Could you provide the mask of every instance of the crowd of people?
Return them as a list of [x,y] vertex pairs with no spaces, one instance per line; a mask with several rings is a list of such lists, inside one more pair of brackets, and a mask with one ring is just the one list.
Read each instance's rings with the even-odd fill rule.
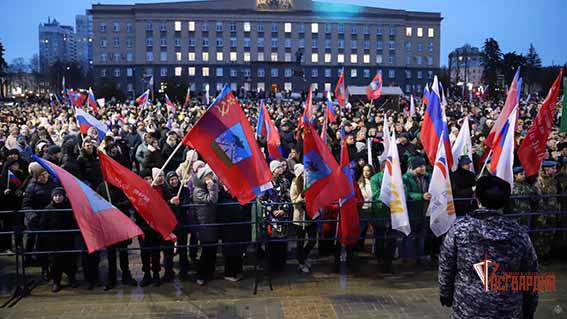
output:
[[[158,102],[141,106],[124,103],[109,103],[92,114],[109,126],[109,132],[103,137],[93,127],[83,136],[69,105],[50,105],[47,100],[21,101],[10,107],[0,105],[0,197],[0,218],[0,231],[11,231],[22,225],[28,230],[67,230],[78,229],[72,213],[70,207],[65,191],[50,174],[30,157],[34,154],[60,166],[81,180],[135,221],[144,230],[144,237],[139,239],[143,276],[139,286],[158,285],[179,278],[187,281],[192,264],[196,273],[196,284],[203,285],[214,277],[219,246],[224,258],[224,279],[235,282],[242,279],[244,256],[251,241],[267,238],[259,253],[271,271],[284,270],[290,249],[287,239],[296,238],[297,271],[310,273],[312,251],[316,246],[320,255],[334,255],[336,270],[340,260],[340,245],[335,245],[337,208],[325,209],[321,218],[327,222],[312,221],[305,212],[303,150],[301,135],[295,132],[304,107],[300,101],[267,99],[268,109],[279,131],[284,158],[269,161],[274,186],[258,198],[259,205],[239,205],[208,165],[202,161],[196,151],[185,147],[174,155],[164,170],[160,170],[187,132],[206,110],[205,104],[194,101],[173,111]],[[408,104],[402,104],[399,109],[385,109],[354,99],[345,107],[340,108],[337,121],[329,124],[326,140],[335,158],[339,160],[341,128],[343,129],[355,177],[364,200],[359,205],[361,234],[359,242],[346,248],[348,265],[352,268],[354,251],[365,249],[366,234],[372,233],[375,240],[373,251],[383,272],[393,272],[393,259],[400,258],[405,263],[435,262],[442,240],[431,233],[426,213],[431,196],[428,192],[431,168],[419,139],[423,115],[421,102],[413,116],[409,116]],[[529,231],[539,258],[544,261],[561,254],[567,242],[567,198],[551,196],[567,192],[567,138],[555,125],[548,139],[544,163],[538,176],[525,176],[519,160],[515,162],[513,195],[521,196],[510,201],[504,211],[529,214],[514,217]],[[458,168],[451,177],[457,215],[463,216],[477,208],[477,201],[473,199],[477,174],[483,170],[483,163],[479,161],[485,149],[484,143],[505,101],[480,101],[449,100],[445,109],[452,143],[466,118],[469,122],[473,147],[473,162],[467,155],[458,159]],[[169,204],[177,219],[176,244],[165,240],[137,213],[121,190],[103,182],[97,150],[104,152],[151,183]],[[30,254],[39,251],[71,251],[85,248],[79,232],[55,232],[46,234],[29,234],[25,239],[25,265],[41,267],[43,278],[53,280],[52,291],[60,291],[62,273],[67,273],[70,287],[76,286],[78,253]],[[383,152],[384,124],[396,133],[412,231],[408,237],[391,228],[389,207],[379,201],[383,167],[379,158]],[[117,261],[120,265],[122,285],[138,285],[130,272],[128,248],[134,246],[130,240],[107,247],[108,273],[105,290],[113,289],[118,283]],[[521,142],[538,111],[538,100],[520,103],[516,135],[517,143]],[[81,254],[84,277],[90,290],[99,282],[100,253]],[[240,103],[251,125],[255,127],[259,101],[244,99]],[[9,253],[15,249],[16,238],[11,235],[0,235],[0,250]],[[325,101],[315,101],[316,126],[320,129],[324,119]],[[198,227],[207,224],[227,224],[216,227]],[[259,145],[267,152],[264,140],[258,140]],[[179,267],[174,270],[176,255]]]

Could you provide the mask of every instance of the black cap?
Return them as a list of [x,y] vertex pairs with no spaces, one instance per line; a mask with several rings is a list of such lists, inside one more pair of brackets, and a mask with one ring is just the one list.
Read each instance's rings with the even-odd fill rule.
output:
[[57,187],[53,189],[51,193],[51,197],[54,197],[56,195],[61,195],[66,196],[66,192],[64,188],[62,187]]
[[425,166],[426,164],[425,160],[421,157],[414,157],[410,162],[411,168],[414,169],[421,166]]
[[458,165],[467,165],[473,163],[468,155],[463,155],[461,156],[460,156],[458,161]]
[[50,145],[47,150],[47,154],[52,155],[54,155],[61,152],[62,151],[60,146],[56,145]]
[[476,185],[475,196],[480,202],[484,207],[492,209],[499,209],[504,207],[508,203],[511,193],[511,187],[509,183],[502,179],[498,177],[494,176],[483,176],[477,181]]
[[523,167],[519,166],[518,167],[514,167],[513,169],[513,173],[516,174],[524,172],[524,171]]

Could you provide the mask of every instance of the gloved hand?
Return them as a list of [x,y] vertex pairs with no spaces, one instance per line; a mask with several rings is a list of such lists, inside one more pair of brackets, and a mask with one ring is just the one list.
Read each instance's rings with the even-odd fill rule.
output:
[[452,298],[448,297],[440,296],[440,302],[442,306],[451,307],[452,307]]

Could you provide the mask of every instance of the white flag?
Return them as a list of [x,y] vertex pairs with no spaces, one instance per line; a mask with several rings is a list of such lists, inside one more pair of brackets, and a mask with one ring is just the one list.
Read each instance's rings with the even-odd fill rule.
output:
[[409,113],[410,111],[410,116],[412,117],[414,116],[416,112],[415,105],[413,97],[413,95],[410,95],[410,108]]
[[[388,155],[389,148],[390,142],[390,134],[388,126],[388,122],[386,114],[384,114],[383,130],[383,134],[382,138],[383,142],[382,143],[384,147],[383,153],[379,156],[379,160],[381,164],[384,160],[385,160]],[[395,145],[395,141],[394,139],[394,143]]]
[[[463,124],[453,145],[452,146],[453,161],[453,165],[451,169],[454,173],[458,168],[458,161],[461,156],[466,155],[470,158],[472,164],[473,162],[473,154],[471,138],[468,116],[463,119]],[[470,171],[474,173],[474,165],[470,165]]]
[[105,98],[100,98],[96,100],[98,105],[102,108],[103,107],[105,106]]
[[409,220],[405,192],[402,177],[399,158],[397,149],[395,132],[393,132],[391,139],[389,143],[389,148],[387,152],[386,163],[384,170],[379,199],[390,208],[392,229],[393,229],[403,232],[406,236],[410,234],[411,230]]
[[[372,138],[368,137],[370,138],[367,138],[367,142],[368,158],[368,164],[372,166],[373,166],[372,149]],[[326,121],[326,118],[325,119]]]
[[428,192],[432,195],[427,211],[426,216],[430,216],[430,228],[437,238],[447,232],[456,219],[456,215],[455,210],[450,179],[449,170],[443,140],[440,140],[436,156],[436,159]]
[[514,149],[515,139],[514,141],[517,112],[518,105],[516,105],[511,113],[507,123],[504,125],[508,125],[508,130],[507,128],[505,139],[502,146],[502,150],[500,155],[498,159],[496,159],[494,153],[491,160],[497,160],[496,169],[496,176],[506,181],[510,184],[511,190],[513,187],[513,173],[514,153]]

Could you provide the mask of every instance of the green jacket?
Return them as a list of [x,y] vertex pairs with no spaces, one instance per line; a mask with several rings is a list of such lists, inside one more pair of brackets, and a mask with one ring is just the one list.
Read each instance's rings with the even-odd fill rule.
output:
[[380,172],[371,177],[371,186],[373,202],[372,208],[370,212],[371,217],[378,218],[390,218],[390,211],[389,207],[379,200],[381,187],[383,176],[383,172]]
[[423,200],[423,195],[427,190],[432,176],[428,173],[425,174],[425,179],[427,182],[427,188],[423,192],[419,187],[417,181],[414,175],[409,171],[403,175],[403,180],[410,220],[413,218],[424,218],[427,208],[428,201]]

